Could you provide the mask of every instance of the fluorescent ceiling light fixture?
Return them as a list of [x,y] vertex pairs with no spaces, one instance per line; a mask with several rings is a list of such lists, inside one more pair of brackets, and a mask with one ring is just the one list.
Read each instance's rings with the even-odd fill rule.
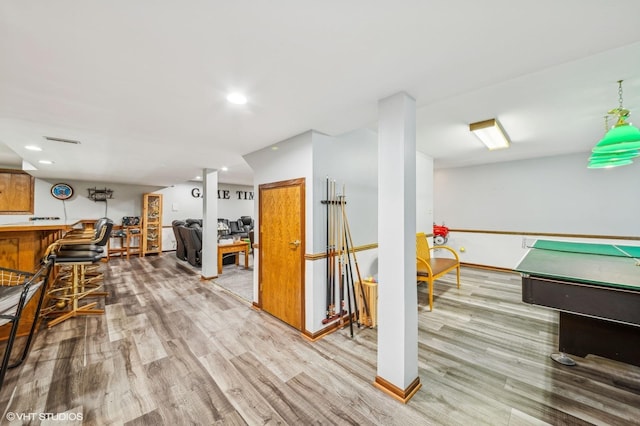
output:
[[41,148],[37,146],[32,145],[28,145],[24,147],[26,148],[25,149],[32,151],[42,151],[42,148]]
[[231,103],[235,104],[242,105],[247,103],[247,99],[246,96],[240,93],[235,92],[233,93],[228,94],[226,99]]
[[49,165],[54,163],[53,161],[49,160],[39,160],[39,163],[42,164],[47,164]]
[[504,130],[500,124],[496,119],[491,119],[469,124],[470,131],[484,143],[489,150],[508,148],[510,144],[510,141]]

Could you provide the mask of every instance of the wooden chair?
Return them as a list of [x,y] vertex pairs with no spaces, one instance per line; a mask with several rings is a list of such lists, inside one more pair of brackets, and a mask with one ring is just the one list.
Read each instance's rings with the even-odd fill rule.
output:
[[450,252],[454,257],[431,257],[431,251],[435,249],[429,247],[428,239],[425,233],[416,233],[417,278],[417,282],[428,282],[429,304],[429,310],[431,311],[433,307],[433,282],[437,279],[443,276],[454,269],[457,269],[457,287],[460,288],[460,264],[458,255],[453,249],[447,246],[438,246],[437,249],[443,249]]
[[142,234],[140,226],[133,226],[123,225],[119,227],[114,227],[109,237],[107,244],[107,261],[116,255],[120,257],[126,256],[129,261],[131,253],[132,254],[142,258],[142,251],[141,242]]

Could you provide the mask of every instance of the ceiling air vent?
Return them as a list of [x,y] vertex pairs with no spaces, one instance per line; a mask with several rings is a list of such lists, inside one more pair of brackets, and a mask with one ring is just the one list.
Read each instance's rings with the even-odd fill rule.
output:
[[44,136],[44,138],[50,141],[65,143],[74,144],[81,144],[81,142],[76,140],[67,139],[54,137]]

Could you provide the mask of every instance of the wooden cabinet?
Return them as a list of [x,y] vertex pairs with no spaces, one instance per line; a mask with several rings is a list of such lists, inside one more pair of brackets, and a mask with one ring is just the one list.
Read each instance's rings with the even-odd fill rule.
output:
[[35,179],[30,175],[19,170],[10,170],[0,169],[0,214],[33,214],[34,210],[34,185]]
[[143,235],[142,239],[143,255],[158,253],[162,252],[162,194],[148,193],[143,195],[143,208],[142,227]]

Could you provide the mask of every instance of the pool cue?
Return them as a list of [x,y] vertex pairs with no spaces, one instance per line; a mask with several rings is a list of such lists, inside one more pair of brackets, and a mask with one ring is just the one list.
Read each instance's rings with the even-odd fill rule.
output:
[[326,202],[327,208],[327,237],[328,241],[327,260],[327,287],[328,309],[328,316],[322,320],[323,325],[333,321],[340,316],[336,313],[335,293],[336,281],[336,248],[335,244],[336,238],[335,196],[335,182],[330,180],[327,176],[327,182],[326,186],[327,192],[327,198]]
[[340,224],[338,224],[337,231],[337,243],[339,274],[339,281],[340,315],[341,327],[344,323],[345,307],[345,302],[344,295],[345,291],[344,286],[344,281],[345,277],[344,270],[345,266],[343,256],[344,255],[341,242],[341,239],[339,239],[340,233]]
[[[344,221],[341,220],[340,233],[340,244],[342,255],[341,255],[343,267],[342,275],[343,275],[342,303],[344,307],[344,294],[346,291],[347,303],[347,311],[350,334],[353,338],[353,320],[351,298],[351,289],[349,285],[349,275],[348,273],[349,265],[346,261],[348,256],[348,252],[346,248],[346,233],[344,227]],[[344,210],[344,196],[342,195],[337,197],[340,206],[340,210]],[[342,219],[342,215],[338,216]]]
[[353,251],[354,246],[347,215],[346,216],[346,210],[344,216],[345,227],[347,231],[348,239],[350,242],[351,248],[353,252],[353,257],[360,290],[362,296],[363,302],[363,307],[365,312],[367,316],[367,326],[372,326],[372,321],[370,313],[369,306],[362,281],[361,273],[360,272],[356,254],[354,250]]
[[[360,323],[358,307],[355,291],[355,288],[353,276],[353,272],[350,259],[348,242],[346,242],[346,231],[345,234],[345,241],[347,257],[347,267],[348,297],[349,313],[351,333],[351,337],[353,337],[352,321],[353,313],[355,313],[357,327],[360,328]],[[352,311],[351,306],[352,296],[353,298],[353,309]]]
[[[334,270],[333,277],[333,283],[332,287],[333,295],[332,299],[337,307],[337,311],[334,307],[334,318],[339,318],[340,328],[343,323],[344,304],[343,303],[343,266],[341,260],[341,250],[339,244],[340,223],[337,214],[336,184],[335,181],[331,181],[331,202],[332,238],[332,246],[333,266]],[[337,287],[337,294],[336,294],[336,285]],[[336,298],[338,299],[336,304]]]
[[[346,196],[344,195],[346,191],[343,185],[343,196],[341,205],[342,213],[342,219],[344,226],[344,240],[346,249],[346,253],[348,268],[348,279],[350,279],[350,288],[353,298],[353,303],[357,326],[360,328],[360,318],[357,299],[355,289],[355,285],[353,277],[353,269],[351,265],[351,258],[349,241],[347,233],[347,222],[345,205],[346,203]],[[351,299],[351,295],[349,298],[349,304]],[[351,316],[351,308],[349,308],[350,314]]]
[[329,236],[330,232],[329,213],[330,215],[329,192],[329,178],[327,175],[326,180],[326,246],[326,290],[325,294],[326,298],[326,320],[329,320],[330,316],[331,306],[330,277],[330,241]]

